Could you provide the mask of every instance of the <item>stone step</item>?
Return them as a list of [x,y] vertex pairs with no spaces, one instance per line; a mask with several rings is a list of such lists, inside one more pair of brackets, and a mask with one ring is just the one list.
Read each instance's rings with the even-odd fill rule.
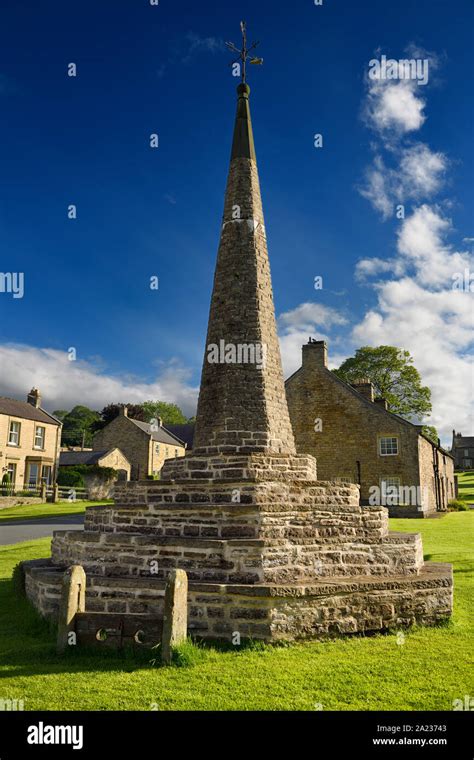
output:
[[[428,562],[417,575],[395,575],[388,577],[365,576],[322,578],[309,583],[261,584],[252,585],[190,582],[188,588],[188,629],[206,638],[224,638],[231,641],[236,631],[243,637],[297,639],[307,635],[322,636],[392,629],[408,626],[414,623],[432,625],[449,619],[452,606],[452,568],[450,564]],[[86,610],[162,616],[166,581],[152,576],[128,578],[99,576],[88,573],[86,589]],[[54,567],[48,559],[23,562],[26,594],[44,616],[54,621],[59,605],[64,567]]]
[[190,580],[214,581],[224,583],[241,583],[282,582],[329,576],[416,574],[423,563],[420,535],[416,534],[391,534],[377,542],[341,537],[335,540],[301,538],[289,544],[287,540],[278,538],[238,539],[198,538],[178,536],[161,537],[126,533],[107,533],[95,531],[56,531],[52,545],[53,564],[64,566],[81,563],[88,573],[129,577],[154,575],[164,579],[172,568],[181,568],[187,572]]

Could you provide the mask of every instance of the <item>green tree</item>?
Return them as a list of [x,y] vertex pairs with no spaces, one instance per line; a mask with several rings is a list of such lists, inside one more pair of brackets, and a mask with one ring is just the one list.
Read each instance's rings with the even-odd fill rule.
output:
[[151,420],[161,418],[164,424],[183,424],[188,421],[179,407],[175,404],[158,401],[147,401],[141,404],[121,404],[113,403],[104,407],[100,413],[100,418],[94,425],[94,429],[98,430],[104,427],[119,415],[121,407],[126,406],[128,410],[128,417],[145,422],[151,422]]
[[92,441],[94,429],[94,425],[100,418],[99,413],[84,406],[77,405],[64,417],[62,435],[62,444],[68,446],[79,446],[83,445],[90,448]]
[[159,401],[146,401],[141,405],[147,418],[146,421],[149,422],[153,419],[161,418],[164,424],[183,424],[187,422],[187,419],[181,410],[176,404]]
[[439,439],[439,435],[437,430],[435,426],[424,425],[422,428],[422,433],[436,444],[437,444]]
[[349,383],[365,378],[369,379],[375,387],[376,396],[385,398],[390,411],[407,418],[424,416],[431,412],[431,392],[429,388],[421,384],[421,377],[418,371],[413,365],[413,359],[408,351],[392,346],[381,346],[374,348],[366,346],[357,350],[354,357],[348,358],[334,373],[341,379]]
[[126,406],[128,410],[128,415],[130,418],[142,421],[147,422],[145,413],[141,405],[137,404],[125,404],[111,403],[104,407],[99,414],[99,419],[94,424],[94,430],[100,430],[111,422],[114,418],[118,416],[122,407]]
[[70,413],[66,410],[57,410],[53,412],[53,415],[62,422],[64,421],[64,418]]

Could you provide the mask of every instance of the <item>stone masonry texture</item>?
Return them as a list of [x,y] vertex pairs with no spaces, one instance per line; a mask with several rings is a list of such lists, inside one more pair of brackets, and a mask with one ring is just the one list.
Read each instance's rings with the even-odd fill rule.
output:
[[[170,572],[185,571],[188,579],[188,631],[208,639],[258,638],[266,641],[363,633],[419,624],[433,625],[450,616],[452,607],[452,566],[423,562],[422,538],[416,533],[393,533],[388,530],[388,511],[383,507],[361,507],[359,485],[321,478],[312,452],[296,454],[284,388],[276,329],[267,249],[246,85],[240,85],[231,163],[206,344],[264,342],[267,362],[260,369],[250,364],[214,364],[204,361],[193,451],[164,463],[160,481],[140,480],[116,484],[114,504],[88,508],[83,531],[57,531],[53,538],[51,559],[23,563],[26,594],[46,618],[57,619],[63,574],[72,565],[81,565],[86,573],[86,611],[163,617],[164,591]],[[129,458],[125,440],[119,446]]]

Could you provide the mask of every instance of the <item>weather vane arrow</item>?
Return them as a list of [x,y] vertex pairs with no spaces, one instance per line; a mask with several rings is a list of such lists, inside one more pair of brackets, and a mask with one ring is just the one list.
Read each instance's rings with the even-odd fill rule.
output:
[[240,24],[242,35],[242,48],[239,50],[234,43],[230,42],[225,43],[228,48],[233,52],[238,54],[238,57],[228,65],[234,65],[237,63],[241,63],[241,70],[242,82],[246,84],[246,65],[248,60],[253,65],[263,65],[263,58],[254,57],[250,55],[251,51],[255,49],[260,44],[259,41],[253,42],[249,48],[247,48],[247,43],[246,22],[242,20]]

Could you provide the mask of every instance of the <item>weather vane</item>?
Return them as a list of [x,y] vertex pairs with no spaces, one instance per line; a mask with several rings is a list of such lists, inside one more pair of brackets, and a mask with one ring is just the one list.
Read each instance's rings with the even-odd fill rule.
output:
[[241,63],[241,70],[242,82],[246,84],[246,68],[247,60],[249,60],[252,65],[263,65],[263,58],[259,58],[250,56],[251,51],[255,49],[260,44],[259,41],[253,42],[249,48],[247,48],[246,22],[242,21],[240,25],[242,34],[242,49],[240,50],[231,42],[225,42],[226,46],[233,52],[238,54],[238,57],[230,64],[231,66],[237,63]]

